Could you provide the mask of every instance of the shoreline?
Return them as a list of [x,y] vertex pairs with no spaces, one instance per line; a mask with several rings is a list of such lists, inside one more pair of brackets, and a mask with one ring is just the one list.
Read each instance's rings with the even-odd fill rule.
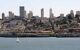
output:
[[80,37],[80,34],[79,36],[67,35],[23,35],[21,36],[17,35],[19,36],[15,35],[17,36],[9,35],[0,35],[0,37],[11,38],[17,38],[15,37],[24,38],[29,37],[33,38],[37,38],[41,37],[39,38],[44,37],[50,37],[63,38],[70,38],[75,37],[73,38],[78,37]]

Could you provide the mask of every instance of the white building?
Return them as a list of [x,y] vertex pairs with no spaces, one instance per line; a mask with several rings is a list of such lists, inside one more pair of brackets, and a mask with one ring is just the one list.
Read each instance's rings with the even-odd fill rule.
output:
[[52,9],[51,7],[49,11],[50,17],[50,18],[54,18],[54,15],[52,11]]
[[33,17],[33,12],[31,11],[29,11],[28,15],[28,19],[31,19],[32,15]]

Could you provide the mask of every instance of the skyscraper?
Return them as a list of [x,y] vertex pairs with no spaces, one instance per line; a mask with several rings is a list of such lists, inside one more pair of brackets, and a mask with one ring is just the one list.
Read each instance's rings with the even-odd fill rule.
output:
[[49,11],[50,17],[51,18],[53,18],[54,15],[52,11],[52,9],[51,7]]
[[10,10],[9,12],[9,16],[10,20],[12,18],[14,18],[14,12],[13,14]]
[[5,18],[5,14],[3,12],[2,14],[2,18],[4,21]]
[[76,15],[80,15],[80,11],[76,11]]
[[24,17],[25,15],[24,11],[25,12],[24,6],[20,6],[20,17]]
[[77,21],[80,22],[80,11],[76,11],[76,16],[75,16]]
[[31,11],[29,11],[28,15],[28,19],[31,19],[32,15],[33,17],[33,12]]
[[74,19],[74,11],[72,9],[70,12],[71,17]]
[[44,8],[42,8],[41,11],[41,19],[45,18],[44,17]]
[[24,11],[24,17],[27,18],[26,11]]

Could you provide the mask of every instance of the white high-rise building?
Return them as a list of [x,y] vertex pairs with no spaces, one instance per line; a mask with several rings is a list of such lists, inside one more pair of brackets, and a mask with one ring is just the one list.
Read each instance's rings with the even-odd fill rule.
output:
[[33,12],[31,11],[29,11],[28,15],[28,19],[31,19],[32,15],[33,17]]
[[27,18],[28,18],[26,14],[26,11],[24,11],[24,17]]
[[54,18],[54,15],[52,11],[52,9],[51,7],[49,11],[50,17],[50,18]]

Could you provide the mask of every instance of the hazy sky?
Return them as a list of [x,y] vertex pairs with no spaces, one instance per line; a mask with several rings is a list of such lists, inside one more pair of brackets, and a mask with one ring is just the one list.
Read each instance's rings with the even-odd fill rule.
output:
[[25,8],[28,14],[29,10],[32,10],[34,14],[35,15],[39,15],[40,17],[40,9],[43,8],[45,9],[45,16],[47,16],[48,18],[49,14],[49,9],[52,8],[53,10],[53,12],[55,16],[59,16],[60,13],[64,13],[65,14],[69,13],[71,9],[75,11],[73,12],[80,10],[80,0],[0,0],[0,17],[3,11],[6,15],[7,17],[8,15],[8,11],[10,11],[14,12],[15,15],[19,15],[19,6],[25,6]]

